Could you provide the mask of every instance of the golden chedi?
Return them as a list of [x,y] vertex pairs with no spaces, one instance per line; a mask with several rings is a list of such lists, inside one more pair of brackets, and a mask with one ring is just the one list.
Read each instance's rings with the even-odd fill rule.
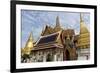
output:
[[90,48],[90,33],[85,24],[82,18],[82,15],[80,13],[80,33],[78,41],[78,48],[84,48],[82,49],[86,48]]
[[24,54],[29,55],[30,54],[32,49],[33,49],[34,45],[33,39],[32,32],[31,32],[27,42],[23,50],[22,49],[23,53]]

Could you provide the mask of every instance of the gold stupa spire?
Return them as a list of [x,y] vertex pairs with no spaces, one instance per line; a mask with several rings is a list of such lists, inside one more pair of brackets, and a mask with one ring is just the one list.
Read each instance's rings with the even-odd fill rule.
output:
[[82,13],[80,13],[80,23],[83,22],[82,15]]
[[29,36],[28,41],[27,41],[24,49],[25,53],[24,51],[25,54],[30,54],[31,50],[32,50],[34,45],[32,31]]
[[82,18],[82,14],[80,12],[80,34],[78,39],[78,43],[77,47],[81,49],[85,49],[88,48],[86,49],[90,48],[90,34],[89,30],[88,30],[86,25],[83,19]]
[[80,13],[80,34],[87,33],[89,32],[85,23],[84,22],[83,18],[82,17],[82,13]]

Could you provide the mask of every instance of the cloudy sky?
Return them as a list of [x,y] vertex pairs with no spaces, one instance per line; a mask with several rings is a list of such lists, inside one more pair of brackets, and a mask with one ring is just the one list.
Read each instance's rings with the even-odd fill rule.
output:
[[[45,26],[46,25],[50,25],[48,26],[54,27],[56,24],[56,18],[58,15],[60,20],[61,26],[64,30],[65,29],[69,28],[74,29],[76,34],[78,34],[80,29],[80,13],[70,12],[63,12],[59,11],[61,12],[57,11],[59,12],[51,11],[41,11],[27,10],[21,10],[21,40],[22,44],[21,47],[24,47],[26,43],[26,42],[28,39],[30,32],[33,32],[33,37],[35,42],[39,37],[41,33]],[[84,21],[87,26],[88,30],[90,27],[90,14],[88,13],[82,13],[82,16]]]

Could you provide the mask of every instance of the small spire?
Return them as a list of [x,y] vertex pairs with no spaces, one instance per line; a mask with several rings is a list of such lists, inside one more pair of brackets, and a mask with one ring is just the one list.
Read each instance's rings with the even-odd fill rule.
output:
[[82,13],[80,13],[80,33],[83,27],[83,22]]
[[56,26],[60,26],[60,23],[59,16],[57,16],[56,21]]
[[83,22],[82,15],[82,13],[80,13],[80,22]]
[[26,46],[27,48],[30,42],[33,43],[33,37],[32,30],[31,32],[28,39],[26,43]]
[[32,30],[29,37],[29,40],[33,40]]

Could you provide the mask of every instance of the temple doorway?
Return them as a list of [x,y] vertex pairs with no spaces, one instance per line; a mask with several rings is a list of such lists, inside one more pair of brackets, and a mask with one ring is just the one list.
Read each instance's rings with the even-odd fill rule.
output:
[[46,58],[46,60],[47,62],[52,61],[53,61],[53,58],[51,54],[48,54]]
[[66,50],[66,60],[70,60],[70,54],[68,50]]

